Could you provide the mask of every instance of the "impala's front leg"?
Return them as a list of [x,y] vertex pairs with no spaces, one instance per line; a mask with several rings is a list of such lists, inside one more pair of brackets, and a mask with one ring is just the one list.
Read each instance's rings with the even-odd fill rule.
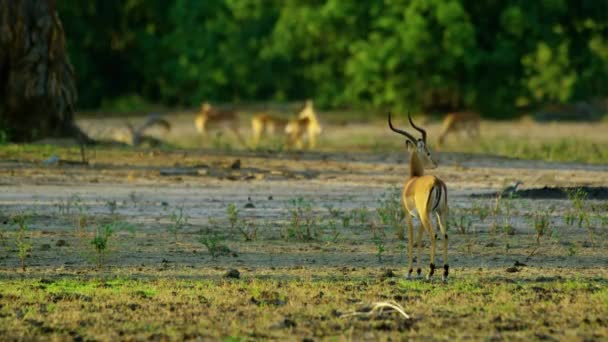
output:
[[408,235],[408,272],[406,278],[407,279],[411,279],[412,274],[413,270],[413,249],[414,243],[413,245],[414,235],[414,229],[411,216],[410,213],[409,213],[406,208],[406,216]]

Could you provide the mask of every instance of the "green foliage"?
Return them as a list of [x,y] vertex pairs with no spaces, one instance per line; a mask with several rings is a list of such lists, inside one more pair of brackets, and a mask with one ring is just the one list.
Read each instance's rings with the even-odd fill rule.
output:
[[586,99],[604,95],[608,89],[608,6],[606,2],[546,1],[511,2],[458,0],[349,1],[243,0],[192,1],[96,0],[88,1],[66,0],[57,3],[67,34],[69,53],[78,75],[81,106],[88,108],[104,107],[119,110],[146,109],[149,103],[194,106],[202,101],[293,100],[313,98],[322,106],[333,107],[347,105],[420,109],[438,111],[462,107],[479,108],[487,117],[504,117],[513,115],[515,107]]
[[217,233],[212,233],[208,232],[202,232],[198,240],[203,245],[207,248],[210,254],[214,259],[220,256],[226,256],[231,254],[232,252],[229,247],[224,244],[225,238]]
[[227,209],[226,209],[229,222],[231,226],[231,229],[234,229],[238,222],[239,216],[239,211],[234,203],[232,203],[228,205]]
[[183,211],[183,207],[179,207],[177,211],[171,213],[170,218],[171,224],[167,228],[168,231],[174,235],[175,242],[177,242],[179,232],[181,232],[184,227],[188,224],[188,217]]
[[533,216],[533,225],[536,232],[536,241],[537,245],[540,245],[540,239],[541,237],[549,234],[550,226],[551,223],[549,215],[547,211],[538,210]]
[[109,238],[111,237],[114,232],[114,224],[105,224],[100,227],[97,227],[93,238],[90,242],[93,246],[95,250],[97,256],[96,260],[98,269],[102,267],[105,261],[105,256],[107,251]]
[[316,218],[313,212],[311,202],[301,197],[299,197],[289,201],[287,210],[289,214],[290,220],[287,229],[287,235],[286,237],[303,241],[307,241],[314,240],[319,235],[316,229]]
[[29,218],[27,214],[20,214],[13,217],[13,221],[17,226],[16,242],[17,248],[17,252],[20,262],[23,273],[26,271],[26,263],[25,261],[29,254],[32,248],[32,244],[26,241],[29,228],[27,222]]
[[383,193],[380,199],[379,207],[376,210],[381,223],[394,229],[399,240],[405,240],[405,226],[403,222],[405,215],[401,201],[401,189],[398,187],[392,187],[392,188]]

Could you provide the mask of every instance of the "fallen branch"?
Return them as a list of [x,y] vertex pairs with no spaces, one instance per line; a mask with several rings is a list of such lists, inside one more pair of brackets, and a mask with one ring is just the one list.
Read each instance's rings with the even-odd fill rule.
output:
[[368,317],[377,314],[381,315],[384,311],[385,307],[393,310],[387,312],[396,312],[400,314],[403,318],[407,319],[411,319],[411,316],[404,312],[404,308],[398,304],[394,302],[377,302],[372,304],[371,310],[365,312],[361,311],[355,311],[347,313],[342,314],[341,317],[365,316]]

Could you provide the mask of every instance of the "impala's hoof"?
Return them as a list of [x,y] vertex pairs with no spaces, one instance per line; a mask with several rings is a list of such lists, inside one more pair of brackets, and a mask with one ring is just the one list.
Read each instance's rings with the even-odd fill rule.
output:
[[406,280],[410,280],[412,279],[412,275],[413,269],[410,268],[408,271],[407,275],[406,276]]
[[448,277],[449,276],[446,275],[442,276],[442,281],[445,283],[449,282],[448,281]]

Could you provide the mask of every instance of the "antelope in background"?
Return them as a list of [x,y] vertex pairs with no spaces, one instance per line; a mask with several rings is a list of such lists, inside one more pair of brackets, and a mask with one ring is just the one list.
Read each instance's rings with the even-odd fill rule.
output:
[[470,139],[479,138],[480,122],[480,115],[475,112],[455,112],[453,113],[449,113],[443,120],[441,131],[438,138],[438,142],[437,146],[439,147],[443,145],[448,134],[459,132],[466,132]]
[[241,144],[245,145],[239,130],[239,119],[237,114],[235,111],[223,110],[218,110],[212,107],[207,101],[201,104],[200,110],[195,119],[195,127],[198,133],[202,135],[206,135],[207,129],[210,128],[219,128],[222,130],[227,129],[233,132]]
[[259,144],[263,135],[269,136],[273,136],[278,132],[285,133],[285,128],[288,124],[288,120],[286,119],[264,113],[253,116],[251,123],[253,139],[253,146],[257,147]]
[[443,259],[444,265],[443,282],[447,281],[449,272],[448,259],[448,239],[446,223],[446,216],[448,212],[447,195],[447,189],[445,183],[437,177],[424,174],[424,169],[434,169],[438,165],[433,159],[427,145],[427,134],[425,130],[415,125],[408,113],[408,118],[412,127],[421,133],[422,138],[418,139],[404,130],[394,128],[391,121],[391,114],[388,113],[388,123],[391,130],[406,137],[405,144],[407,149],[411,151],[409,163],[410,173],[402,192],[402,204],[405,211],[408,228],[408,270],[407,279],[411,279],[413,259],[413,250],[414,228],[411,216],[419,216],[421,223],[418,231],[417,240],[417,276],[421,277],[421,244],[424,231],[428,232],[431,241],[430,262],[430,270],[427,276],[427,280],[433,276],[435,269],[435,262],[436,234],[432,224],[431,215],[435,213],[440,230],[443,235]]
[[118,131],[113,134],[113,140],[127,144],[135,147],[146,143],[152,146],[157,146],[162,144],[162,141],[147,134],[149,130],[154,127],[162,128],[163,134],[167,134],[171,129],[171,124],[164,118],[156,114],[150,114],[144,123],[138,126],[135,126],[129,122],[126,123],[127,131]]
[[251,122],[254,146],[258,145],[263,135],[273,135],[279,132],[285,135],[285,148],[295,147],[299,149],[304,148],[303,139],[305,135],[308,139],[308,148],[311,149],[316,146],[316,137],[320,134],[322,130],[313,107],[313,100],[307,100],[304,107],[300,112],[297,117],[289,120],[267,114],[259,114],[254,116]]
[[322,133],[322,128],[319,123],[314,107],[312,99],[307,99],[304,107],[299,114],[297,123],[294,121],[292,125],[286,128],[286,133],[291,135],[302,134],[306,131],[308,139],[308,148],[312,149],[316,147],[316,138]]

